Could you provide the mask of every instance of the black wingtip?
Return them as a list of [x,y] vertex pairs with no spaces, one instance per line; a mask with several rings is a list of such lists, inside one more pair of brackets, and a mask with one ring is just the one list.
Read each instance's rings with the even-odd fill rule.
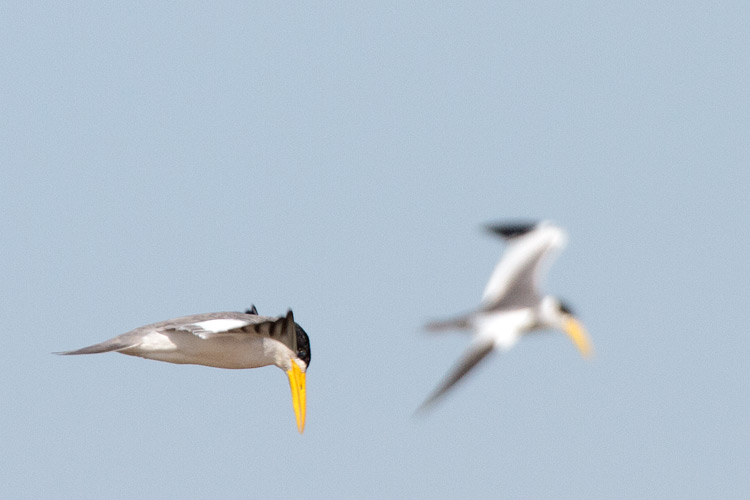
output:
[[487,230],[494,234],[501,236],[502,238],[509,239],[521,236],[534,230],[537,226],[539,222],[520,221],[514,222],[493,224],[489,224],[485,226]]
[[253,303],[250,308],[245,310],[244,314],[258,315],[258,312],[255,305]]

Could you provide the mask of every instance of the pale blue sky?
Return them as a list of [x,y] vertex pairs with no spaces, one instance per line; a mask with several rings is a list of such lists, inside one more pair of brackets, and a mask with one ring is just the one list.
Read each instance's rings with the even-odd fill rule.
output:
[[[750,493],[750,349],[749,318],[750,7],[744,2],[467,2],[441,3],[65,2],[53,3],[6,2],[0,6],[0,115],[2,312],[0,497],[17,499],[354,498],[747,498]],[[571,242],[552,269],[546,288],[571,303],[589,328],[598,356],[586,363],[562,334],[538,335],[486,363],[430,414],[414,418],[413,411],[460,355],[468,340],[459,334],[431,338],[420,329],[425,321],[474,307],[503,246],[479,229],[486,222],[520,217],[550,219],[569,229]],[[311,337],[307,430],[297,435],[286,377],[278,368],[234,371],[151,362],[114,354],[61,359],[49,353],[92,344],[141,325],[186,314],[244,308],[254,303],[264,315],[283,314],[289,306]]]

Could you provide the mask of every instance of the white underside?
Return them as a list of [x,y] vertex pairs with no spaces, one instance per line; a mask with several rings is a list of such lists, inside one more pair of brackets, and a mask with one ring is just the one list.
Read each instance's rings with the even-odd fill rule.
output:
[[471,318],[472,327],[476,334],[477,340],[491,340],[497,349],[506,351],[513,347],[518,341],[523,333],[532,328],[535,322],[535,317],[533,309],[527,308],[510,311],[483,313],[478,313]]
[[171,331],[169,332],[151,332],[144,335],[140,344],[134,347],[118,351],[124,354],[173,363],[182,364],[193,364],[232,369],[242,369],[276,365],[285,370],[291,369],[291,359],[294,355],[291,350],[276,340],[245,334],[222,334],[201,338],[189,332]]

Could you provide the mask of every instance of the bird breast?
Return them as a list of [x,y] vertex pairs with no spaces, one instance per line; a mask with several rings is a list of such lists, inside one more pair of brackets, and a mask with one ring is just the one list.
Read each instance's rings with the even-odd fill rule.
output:
[[525,308],[513,310],[489,312],[477,314],[473,319],[472,323],[478,337],[494,341],[495,347],[503,350],[507,350],[513,347],[523,333],[533,327],[534,323],[534,311],[530,308]]

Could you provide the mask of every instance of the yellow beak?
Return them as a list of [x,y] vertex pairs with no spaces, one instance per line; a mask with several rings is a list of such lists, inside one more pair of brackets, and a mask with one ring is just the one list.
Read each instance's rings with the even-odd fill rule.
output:
[[593,352],[593,348],[585,329],[581,323],[570,315],[565,321],[564,330],[571,340],[576,346],[581,353],[582,356],[588,358]]
[[305,424],[306,408],[306,375],[293,360],[292,362],[292,368],[286,372],[289,379],[292,395],[293,405],[296,417],[297,425],[299,432],[303,433]]

